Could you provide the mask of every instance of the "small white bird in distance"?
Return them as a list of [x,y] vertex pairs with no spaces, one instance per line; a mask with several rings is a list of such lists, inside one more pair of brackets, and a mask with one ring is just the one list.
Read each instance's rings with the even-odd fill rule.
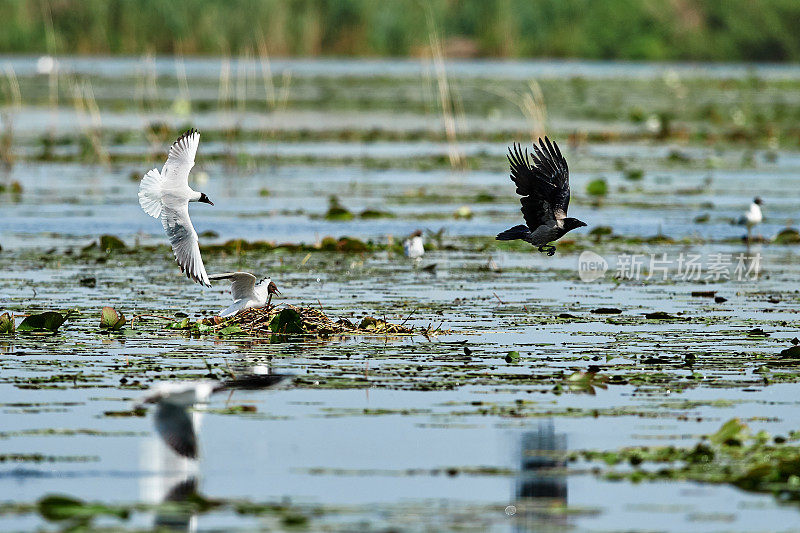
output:
[[160,220],[169,239],[176,259],[182,271],[191,279],[206,286],[211,286],[200,253],[198,237],[189,216],[188,203],[195,201],[214,205],[205,193],[195,191],[188,186],[188,175],[194,164],[200,136],[198,130],[190,129],[180,136],[171,146],[167,160],[160,173],[156,167],[146,173],[140,184],[138,196],[141,207],[149,215]]
[[404,253],[406,257],[414,259],[422,257],[425,252],[423,239],[421,230],[417,230],[408,237],[403,243]]
[[763,216],[761,208],[762,202],[760,197],[753,198],[754,199],[745,215],[739,219],[739,224],[747,226],[747,241],[750,242],[752,228],[759,224],[763,221]]
[[232,305],[219,313],[219,317],[226,318],[232,316],[245,309],[257,307],[269,307],[273,294],[280,294],[275,283],[268,277],[263,279],[256,283],[256,278],[253,274],[246,272],[232,272],[222,274],[210,275],[209,280],[219,280],[228,279],[232,280],[231,290],[234,301]]

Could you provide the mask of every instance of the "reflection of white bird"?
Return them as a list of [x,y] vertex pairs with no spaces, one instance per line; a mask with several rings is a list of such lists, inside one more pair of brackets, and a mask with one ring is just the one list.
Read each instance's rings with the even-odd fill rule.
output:
[[256,278],[253,274],[245,272],[234,272],[214,275],[209,277],[210,280],[232,279],[231,289],[234,302],[231,306],[220,312],[219,316],[223,318],[232,316],[242,310],[257,307],[268,307],[271,302],[272,294],[280,294],[274,282],[268,277],[256,283]]
[[421,230],[417,230],[403,242],[403,245],[405,256],[414,259],[422,257],[425,253],[423,239]]
[[192,459],[197,457],[197,440],[196,431],[200,423],[199,413],[189,413],[188,409],[199,403],[206,403],[213,393],[229,390],[258,389],[269,388],[283,381],[288,375],[256,372],[240,376],[228,381],[205,380],[201,381],[171,382],[157,384],[139,401],[139,406],[150,403],[156,403],[155,422],[156,430],[166,444],[180,456]]
[[190,188],[188,184],[189,173],[193,166],[199,142],[200,133],[196,130],[190,129],[178,138],[171,146],[167,160],[160,173],[156,168],[149,171],[141,181],[138,195],[140,205],[147,214],[155,218],[159,218],[170,241],[175,257],[183,272],[191,279],[204,285],[211,286],[201,257],[197,234],[189,217],[188,202],[197,201],[214,205],[205,193],[197,192]]
[[149,403],[156,403],[156,409],[154,419],[156,430],[164,442],[180,456],[192,459],[197,458],[197,439],[194,426],[200,422],[199,413],[191,413],[187,410],[197,403],[203,403],[207,402],[211,394],[221,389],[222,383],[218,381],[198,381],[196,382],[178,382],[162,383],[154,386],[141,401],[142,404]]
[[748,210],[743,217],[741,217],[738,221],[740,225],[746,225],[747,229],[747,240],[750,241],[752,228],[759,224],[763,221],[763,216],[761,208],[762,201],[759,197],[755,197]]
[[[141,486],[143,499],[158,504],[169,502],[181,502],[196,496],[198,490],[197,481],[199,474],[198,449],[198,435],[203,412],[190,410],[195,404],[207,402],[212,393],[227,390],[253,390],[273,387],[283,381],[287,375],[265,373],[270,370],[254,366],[249,372],[225,382],[209,380],[190,382],[179,382],[161,383],[150,389],[137,406],[156,403],[154,421],[157,433],[166,446],[160,445],[155,439],[148,439],[144,445],[141,468],[153,475],[144,477]],[[154,518],[156,529],[183,530],[196,531],[196,516],[191,511],[180,506],[165,506],[157,511]]]

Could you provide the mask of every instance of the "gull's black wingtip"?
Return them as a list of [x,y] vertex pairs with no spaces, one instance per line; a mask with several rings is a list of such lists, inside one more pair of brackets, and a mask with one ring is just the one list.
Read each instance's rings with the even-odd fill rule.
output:
[[180,135],[173,144],[176,144],[182,140],[189,137],[197,132],[198,136],[200,132],[195,128],[192,127]]

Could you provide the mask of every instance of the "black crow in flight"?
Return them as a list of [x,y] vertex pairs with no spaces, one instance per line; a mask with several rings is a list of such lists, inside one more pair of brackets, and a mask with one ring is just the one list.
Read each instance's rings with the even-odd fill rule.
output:
[[497,235],[496,240],[512,240],[521,239],[538,247],[539,252],[545,252],[550,256],[554,255],[556,248],[552,243],[573,229],[588,225],[578,219],[566,217],[570,198],[569,175],[567,163],[556,144],[545,137],[545,140],[539,139],[539,147],[535,143],[530,159],[526,148],[524,152],[516,142],[510,150],[508,157],[511,169],[511,178],[517,187],[516,191],[521,197],[521,210],[526,224],[513,227]]

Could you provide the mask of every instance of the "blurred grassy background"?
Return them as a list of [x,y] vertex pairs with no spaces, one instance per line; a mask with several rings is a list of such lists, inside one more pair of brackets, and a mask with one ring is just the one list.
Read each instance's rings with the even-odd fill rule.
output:
[[0,0],[3,30],[0,34],[0,53],[99,54],[161,54],[244,55],[262,53],[279,56],[419,56],[427,50],[433,31],[439,34],[448,57],[568,57],[598,59],[750,61],[800,61],[800,34],[796,26],[800,16],[800,0],[318,0]]

